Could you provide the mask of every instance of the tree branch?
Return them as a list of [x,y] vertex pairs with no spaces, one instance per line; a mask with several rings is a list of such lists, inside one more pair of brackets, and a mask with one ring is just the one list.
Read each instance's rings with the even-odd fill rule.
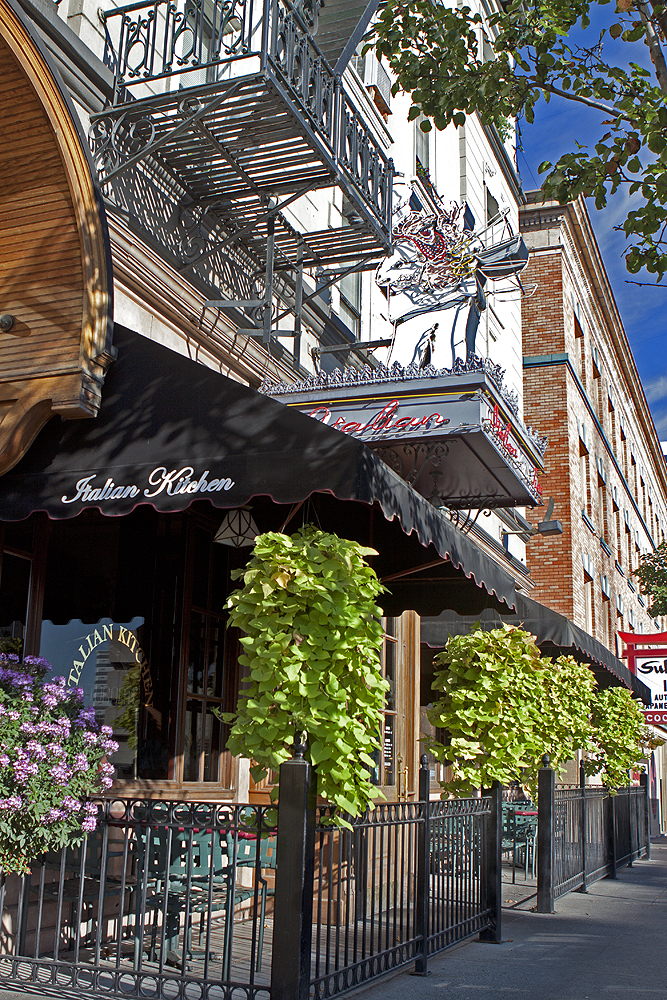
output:
[[568,100],[578,102],[597,110],[632,123],[632,119],[623,114],[619,114],[618,110],[596,101],[560,89],[550,84],[541,83],[536,81],[534,85],[535,87],[564,98]]
[[649,48],[651,59],[653,63],[658,83],[664,95],[667,96],[667,66],[657,33],[646,6],[646,4],[640,4],[638,8],[642,22],[646,30],[645,41]]
[[[660,15],[655,12],[656,3],[652,0],[651,5],[653,9],[653,19],[657,22],[664,37],[667,37],[667,12],[663,11]],[[663,4],[659,4],[660,7]]]
[[660,283],[655,283],[641,282],[633,281],[628,279],[624,279],[625,283],[636,285],[642,287],[650,287],[654,288],[663,287],[667,287],[667,285]]

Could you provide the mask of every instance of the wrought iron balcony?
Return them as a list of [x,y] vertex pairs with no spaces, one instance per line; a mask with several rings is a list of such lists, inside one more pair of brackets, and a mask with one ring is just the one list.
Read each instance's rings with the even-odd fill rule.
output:
[[[384,254],[390,246],[393,167],[366,122],[347,96],[316,42],[317,7],[277,0],[153,0],[115,9],[105,13],[106,46],[105,61],[115,75],[111,106],[92,119],[91,139],[106,194],[154,237],[177,266],[224,293],[230,267],[243,270],[252,282],[264,268],[267,288],[276,271],[341,263]],[[349,224],[299,232],[294,214],[289,222],[283,211],[310,190],[334,186],[342,188]]]

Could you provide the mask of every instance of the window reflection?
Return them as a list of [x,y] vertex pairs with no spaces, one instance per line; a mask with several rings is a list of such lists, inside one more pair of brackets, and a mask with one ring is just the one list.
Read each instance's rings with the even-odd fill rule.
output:
[[68,683],[83,689],[84,706],[93,706],[98,724],[111,726],[120,749],[109,760],[116,766],[116,778],[131,779],[139,777],[138,755],[142,717],[147,715],[161,725],[161,714],[154,704],[153,689],[149,665],[142,646],[144,618],[136,617],[127,622],[116,623],[107,617],[92,625],[76,619],[62,625],[47,621],[42,622],[40,654],[52,664],[52,675],[63,675]]

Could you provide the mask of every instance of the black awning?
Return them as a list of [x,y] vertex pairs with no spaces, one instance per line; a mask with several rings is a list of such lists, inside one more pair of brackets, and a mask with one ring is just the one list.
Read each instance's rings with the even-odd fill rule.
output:
[[268,496],[278,503],[294,503],[318,492],[332,494],[339,499],[379,504],[387,521],[397,517],[406,535],[415,532],[423,546],[432,543],[438,554],[512,609],[516,600],[514,580],[359,441],[136,334],[116,327],[114,341],[119,356],[107,375],[100,412],[96,419],[72,422],[54,418],[39,435],[26,456],[0,483],[0,520],[20,520],[39,510],[55,519],[68,518],[93,507],[112,517],[126,514],[145,502],[162,512],[182,511],[196,500],[208,499],[216,508],[237,508],[256,496]]
[[517,594],[516,599],[516,609],[514,613],[501,613],[489,607],[476,616],[461,616],[448,610],[433,618],[423,618],[421,625],[421,642],[433,648],[443,648],[451,635],[466,634],[475,623],[483,629],[488,630],[496,628],[502,623],[523,628],[535,637],[539,648],[548,655],[572,654],[578,659],[598,666],[629,688],[646,704],[650,704],[650,693],[645,684],[629,671],[625,664],[601,643],[565,617],[533,600]]

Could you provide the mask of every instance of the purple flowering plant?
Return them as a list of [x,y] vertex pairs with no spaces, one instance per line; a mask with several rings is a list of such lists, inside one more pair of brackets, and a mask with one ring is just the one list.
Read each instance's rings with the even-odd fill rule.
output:
[[64,677],[45,678],[51,667],[43,658],[26,656],[21,663],[17,654],[0,652],[0,872],[26,874],[32,861],[48,851],[79,842],[97,827],[98,806],[89,799],[112,785],[114,766],[104,759],[118,749],[109,726],[98,727],[93,709],[82,707],[83,690],[66,686]]

